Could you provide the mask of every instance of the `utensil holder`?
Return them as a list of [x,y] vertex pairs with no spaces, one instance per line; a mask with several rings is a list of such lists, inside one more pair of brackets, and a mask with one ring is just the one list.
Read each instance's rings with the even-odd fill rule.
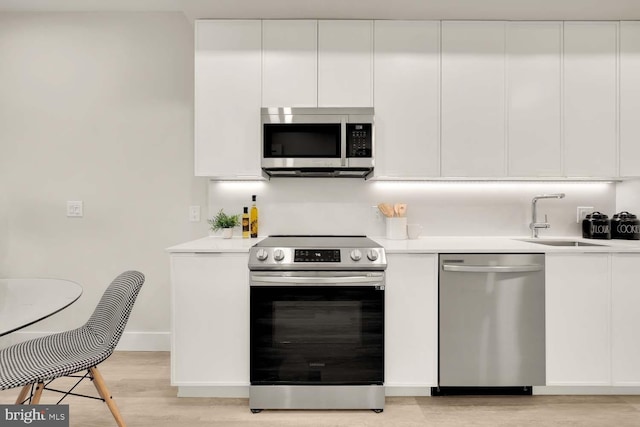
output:
[[387,217],[386,220],[386,239],[400,240],[407,239],[407,217]]

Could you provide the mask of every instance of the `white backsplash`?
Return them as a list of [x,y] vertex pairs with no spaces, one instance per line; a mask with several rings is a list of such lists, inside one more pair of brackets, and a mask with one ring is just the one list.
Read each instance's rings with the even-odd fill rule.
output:
[[616,184],[600,182],[591,183],[583,182],[550,183],[538,182],[378,182],[353,179],[328,179],[280,178],[265,182],[231,182],[209,181],[209,219],[222,207],[226,213],[242,213],[242,206],[251,206],[251,194],[257,195],[260,218],[259,235],[286,234],[363,234],[371,236],[385,236],[383,216],[376,214],[376,205],[381,202],[408,204],[407,215],[409,223],[420,223],[423,227],[423,236],[527,236],[530,232],[531,198],[536,194],[565,192],[566,198],[559,200],[541,200],[538,204],[539,219],[543,220],[546,213],[552,229],[540,231],[540,236],[575,236],[581,233],[580,225],[576,221],[576,207],[590,206],[611,216],[616,210]]

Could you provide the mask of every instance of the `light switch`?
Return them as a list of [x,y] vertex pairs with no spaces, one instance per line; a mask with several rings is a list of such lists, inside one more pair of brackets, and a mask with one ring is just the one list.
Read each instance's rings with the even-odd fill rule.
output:
[[200,206],[198,205],[194,205],[189,207],[189,221],[192,222],[199,222],[200,220]]
[[67,201],[67,217],[83,217],[83,202],[81,201]]

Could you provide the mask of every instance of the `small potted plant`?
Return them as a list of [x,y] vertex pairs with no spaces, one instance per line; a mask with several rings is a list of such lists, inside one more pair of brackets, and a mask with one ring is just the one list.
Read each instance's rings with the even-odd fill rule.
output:
[[208,220],[212,230],[215,232],[221,229],[223,230],[222,237],[226,239],[231,238],[233,233],[233,227],[240,225],[239,215],[228,215],[223,212],[223,209],[221,209],[214,218]]

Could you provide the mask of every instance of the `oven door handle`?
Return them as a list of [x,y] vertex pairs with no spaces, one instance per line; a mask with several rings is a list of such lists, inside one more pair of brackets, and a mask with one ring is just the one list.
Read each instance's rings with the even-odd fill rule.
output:
[[266,286],[276,284],[283,286],[318,285],[344,285],[367,286],[379,286],[384,284],[384,280],[382,276],[345,276],[325,277],[303,276],[267,276],[252,274],[250,279],[252,286]]

